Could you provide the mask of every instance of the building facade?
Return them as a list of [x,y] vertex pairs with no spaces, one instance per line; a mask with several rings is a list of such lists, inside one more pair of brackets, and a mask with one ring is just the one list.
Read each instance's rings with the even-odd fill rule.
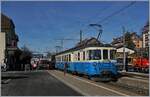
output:
[[123,37],[121,36],[122,37],[113,38],[112,43],[111,44],[116,47],[124,46],[123,45]]
[[146,22],[148,23],[144,26],[142,35],[143,41],[143,48],[148,48],[149,46],[149,33],[150,35],[149,28],[149,22]]
[[142,38],[138,35],[136,34],[138,33],[132,32],[131,34],[131,38],[134,44],[136,49],[142,48]]
[[[140,49],[138,48],[142,48],[142,40],[140,36],[138,35],[136,35],[138,34],[134,32],[130,32],[131,38],[131,39],[133,42],[135,46],[135,48]],[[113,38],[113,40],[111,44],[116,47],[120,47],[123,46],[123,36],[119,36],[121,37]]]
[[[4,53],[4,57],[6,61],[7,59],[6,63],[8,67],[8,68],[13,70],[15,67],[15,61],[16,61],[15,57],[15,53],[18,49],[18,44],[17,44],[19,40],[17,35],[15,31],[15,26],[12,20],[13,19],[11,19],[5,15],[3,14],[1,14],[1,32],[0,36],[1,35],[0,37],[2,37],[4,42],[3,43],[4,46],[5,44],[5,50],[1,51],[3,50],[0,51]],[[2,35],[2,33],[4,34],[6,35]],[[2,44],[0,44],[1,45],[2,47]]]

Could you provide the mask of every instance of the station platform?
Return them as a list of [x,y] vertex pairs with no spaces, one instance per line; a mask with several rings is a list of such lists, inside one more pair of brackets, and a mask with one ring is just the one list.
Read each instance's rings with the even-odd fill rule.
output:
[[[64,83],[78,92],[85,96],[142,96],[144,95],[140,95],[129,90],[120,88],[118,87],[115,86],[117,85],[110,85],[110,83],[106,84],[108,83],[96,82],[95,82],[91,80],[81,77],[67,73],[64,75],[63,71],[55,70],[48,70],[49,74],[53,76],[58,79]],[[126,78],[122,79],[125,80],[126,80]]]

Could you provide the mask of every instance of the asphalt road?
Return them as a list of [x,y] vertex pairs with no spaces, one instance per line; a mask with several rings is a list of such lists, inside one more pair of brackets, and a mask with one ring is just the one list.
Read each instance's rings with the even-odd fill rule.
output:
[[[46,71],[36,71],[32,72],[12,73],[14,74],[10,76],[7,78],[3,80],[5,80],[9,79],[9,82],[6,83],[1,85],[1,95],[4,96],[81,96],[81,94],[80,94],[64,84],[63,83],[52,76]],[[8,74],[7,75],[8,77]]]

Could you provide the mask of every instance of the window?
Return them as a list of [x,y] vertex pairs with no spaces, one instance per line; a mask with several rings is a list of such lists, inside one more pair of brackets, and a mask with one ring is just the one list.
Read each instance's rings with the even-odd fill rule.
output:
[[101,50],[89,50],[89,60],[100,60],[101,58]]
[[63,61],[65,61],[65,56],[63,56]]
[[103,59],[108,59],[108,50],[103,50]]
[[83,51],[83,60],[85,60],[85,51]]
[[68,55],[66,55],[66,61],[68,61]]
[[69,61],[71,61],[71,55],[69,53]]
[[78,53],[78,60],[80,60],[80,53]]
[[67,56],[65,54],[65,61],[67,61]]
[[64,56],[62,56],[62,61],[64,61]]
[[110,59],[115,59],[116,51],[117,50],[110,50]]

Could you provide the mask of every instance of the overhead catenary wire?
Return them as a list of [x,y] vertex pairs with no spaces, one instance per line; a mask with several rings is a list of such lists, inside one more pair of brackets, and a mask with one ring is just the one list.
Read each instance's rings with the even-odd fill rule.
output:
[[[127,6],[123,7],[122,8],[112,13],[113,13],[104,18],[102,20],[98,21],[96,24],[104,24],[103,22],[108,21],[108,19],[112,18],[113,16],[120,14],[123,11],[132,6],[136,3],[136,1],[131,2],[130,4],[128,4]],[[110,22],[107,22],[107,24]],[[106,23],[105,24],[106,24]]]
[[136,1],[134,1],[132,2],[126,6],[117,11],[114,12],[101,20],[96,23],[101,23],[109,19],[110,18],[111,18],[116,15],[120,13],[130,7],[136,3]]
[[[136,3],[136,1],[132,1],[131,3],[127,5],[116,11],[109,15],[105,17],[101,20],[94,24],[108,24],[110,22],[106,23],[102,23],[106,21],[107,21],[114,16],[121,13],[123,11],[130,7]],[[107,9],[106,7],[105,10]],[[87,26],[86,28],[88,28]],[[104,11],[103,10],[103,12],[104,12]],[[83,29],[82,28],[82,30],[83,30]]]
[[[114,6],[112,5],[108,7],[109,6],[107,6],[99,10],[99,12],[93,16],[91,17],[95,17],[99,16],[104,12],[109,9],[110,9],[110,7]],[[87,32],[85,31],[89,29],[89,26],[88,28],[86,24],[81,24],[81,21],[76,21],[78,22],[79,22],[79,23],[82,28],[79,30],[82,30],[82,33],[87,34],[83,32]],[[85,22],[88,23],[89,23],[93,21],[93,19],[89,19]],[[77,34],[76,31],[75,34]],[[78,33],[79,33],[79,32],[78,31]]]
[[[105,17],[101,20],[97,22],[97,24],[100,23],[102,23],[106,21],[116,15],[120,13],[130,7],[136,3],[136,1],[132,1],[131,3],[124,7],[114,12],[106,17]],[[85,30],[89,27],[86,26],[85,28],[85,26],[81,29],[84,33],[84,29]],[[103,11],[109,8],[107,7],[106,9],[106,6],[102,12],[105,12]],[[69,40],[73,40],[71,39],[66,39]],[[90,20],[87,21],[90,22]],[[83,25],[83,24],[82,23],[82,25]],[[80,24],[80,26],[81,26],[81,25]],[[57,39],[56,38],[56,40],[57,40]],[[63,40],[62,39],[62,41],[63,41]]]

